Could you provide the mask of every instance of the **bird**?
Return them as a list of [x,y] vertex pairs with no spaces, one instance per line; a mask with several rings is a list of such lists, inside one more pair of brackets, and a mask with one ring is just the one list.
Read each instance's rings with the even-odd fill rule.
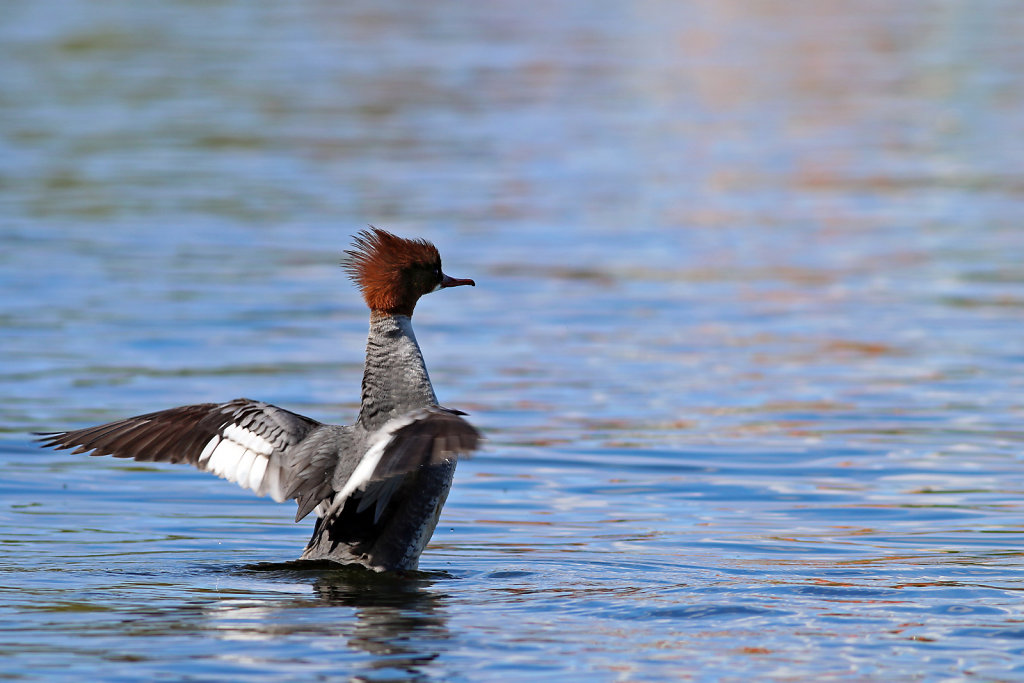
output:
[[439,250],[427,240],[404,238],[372,226],[357,233],[340,262],[371,311],[358,417],[352,425],[326,424],[265,402],[246,398],[181,406],[75,430],[37,433],[41,446],[150,462],[187,463],[280,502],[297,501],[296,523],[314,511],[316,518],[313,534],[299,560],[322,560],[345,565],[359,565],[375,572],[400,572],[418,569],[420,556],[433,533],[452,484],[457,461],[479,449],[483,435],[465,419],[465,412],[439,405],[410,321],[419,298],[431,292],[466,285],[475,286],[475,280],[449,277],[442,271]]

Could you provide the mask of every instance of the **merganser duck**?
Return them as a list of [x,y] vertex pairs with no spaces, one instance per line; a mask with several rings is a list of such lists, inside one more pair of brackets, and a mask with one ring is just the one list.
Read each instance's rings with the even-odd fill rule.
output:
[[352,426],[329,425],[263,402],[242,398],[219,404],[210,403],[182,406],[84,429],[39,434],[44,446],[145,461],[188,463],[280,502],[297,500],[296,523],[314,510],[317,519],[312,536],[300,559],[362,565],[376,571],[413,570],[434,530],[451,485],[458,457],[476,450],[482,435],[456,411],[439,406],[411,325],[412,312],[421,296],[441,289],[475,284],[474,280],[453,278],[442,273],[440,254],[434,245],[422,239],[406,239],[372,227],[357,234],[342,263],[371,311],[359,415]]

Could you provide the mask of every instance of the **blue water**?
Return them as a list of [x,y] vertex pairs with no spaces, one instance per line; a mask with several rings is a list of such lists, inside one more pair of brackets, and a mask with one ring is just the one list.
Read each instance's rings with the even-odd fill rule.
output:
[[[35,2],[5,4],[0,39],[0,677],[17,680],[877,680],[1015,680],[1024,678],[1024,184],[1024,16],[1014,2],[754,3],[565,2],[541,9],[505,3]],[[417,307],[416,330],[441,402],[466,411],[488,438],[486,450],[463,463],[419,575],[397,579],[295,564],[312,524],[292,522],[293,511],[198,471],[38,450],[29,432],[78,427],[177,405],[249,395],[325,421],[350,422],[357,411],[367,312],[336,262],[366,223],[437,242],[449,275],[474,278],[479,286],[432,294]]]

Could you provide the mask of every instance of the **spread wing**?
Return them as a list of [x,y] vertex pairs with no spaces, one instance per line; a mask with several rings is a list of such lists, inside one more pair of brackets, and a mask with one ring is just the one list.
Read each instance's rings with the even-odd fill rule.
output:
[[294,498],[298,505],[296,522],[315,509],[323,517],[353,495],[360,498],[359,511],[376,504],[377,519],[405,474],[424,466],[456,460],[478,448],[482,435],[456,412],[436,405],[393,419],[357,444],[352,428],[328,425],[263,402],[240,398],[222,404],[206,403],[168,409],[79,430],[39,434],[43,446],[145,461],[190,464],[280,502]]
[[77,447],[74,452],[150,461],[190,464],[280,502],[292,498],[299,499],[301,508],[306,498],[316,499],[313,506],[331,494],[331,478],[337,459],[338,447],[346,435],[344,428],[325,426],[314,420],[263,402],[240,398],[221,404],[206,403],[179,407],[73,431],[40,434],[43,446],[61,449]]
[[422,467],[455,461],[461,456],[467,456],[479,447],[482,437],[478,430],[460,416],[460,412],[437,406],[430,406],[393,419],[369,435],[367,448],[360,459],[346,472],[337,472],[335,479],[336,492],[331,503],[318,508],[318,516],[325,517],[342,508],[351,495],[359,498],[358,513],[375,504],[375,520],[378,519],[405,475]]

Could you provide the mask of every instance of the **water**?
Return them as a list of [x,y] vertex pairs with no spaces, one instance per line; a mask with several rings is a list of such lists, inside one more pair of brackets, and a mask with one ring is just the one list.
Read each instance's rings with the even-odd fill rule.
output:
[[[7,679],[363,680],[1006,680],[1024,678],[1024,460],[1024,265],[1024,64],[1022,15],[1012,2],[764,3],[567,2],[530,11],[508,3],[10,2],[0,23],[0,467],[0,670]],[[465,410],[488,437],[487,450],[464,463],[419,575],[397,579],[295,564],[311,525],[291,523],[293,511],[199,472],[37,450],[27,432],[84,426],[170,406],[250,395],[326,421],[350,422],[356,412],[367,314],[336,263],[352,234],[367,223],[436,241],[450,275],[475,278],[479,286],[433,294],[417,308],[416,329],[442,403]]]

